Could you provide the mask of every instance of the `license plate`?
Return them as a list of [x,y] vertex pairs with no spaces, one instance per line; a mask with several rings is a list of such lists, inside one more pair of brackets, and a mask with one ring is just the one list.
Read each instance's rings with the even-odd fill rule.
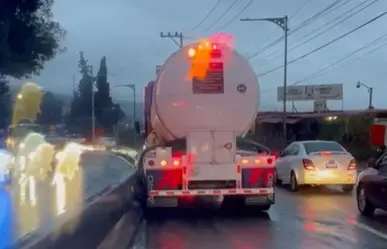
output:
[[326,168],[337,168],[338,166],[337,162],[333,160],[331,161],[330,161],[326,163]]

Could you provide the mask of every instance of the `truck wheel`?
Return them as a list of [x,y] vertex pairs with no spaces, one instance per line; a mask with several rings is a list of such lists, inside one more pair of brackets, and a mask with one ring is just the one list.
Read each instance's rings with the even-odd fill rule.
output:
[[222,207],[226,209],[239,209],[245,206],[244,204],[245,200],[245,197],[243,196],[224,196],[224,201],[223,199]]
[[147,199],[146,186],[143,180],[139,176],[137,180],[136,179],[136,184],[134,190],[134,200],[138,201],[140,204],[142,208],[146,208],[147,204]]
[[258,208],[259,211],[264,212],[269,210],[271,206],[271,204],[268,204],[260,206]]

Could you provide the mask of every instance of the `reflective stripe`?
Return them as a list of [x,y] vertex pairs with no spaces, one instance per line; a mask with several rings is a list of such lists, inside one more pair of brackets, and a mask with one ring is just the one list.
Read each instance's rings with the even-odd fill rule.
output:
[[260,194],[265,195],[274,193],[274,189],[272,188],[258,188],[254,189],[223,189],[215,190],[211,189],[203,190],[187,190],[179,191],[181,190],[171,191],[151,191],[149,192],[149,196],[180,196],[193,195],[191,196],[200,195],[241,195]]

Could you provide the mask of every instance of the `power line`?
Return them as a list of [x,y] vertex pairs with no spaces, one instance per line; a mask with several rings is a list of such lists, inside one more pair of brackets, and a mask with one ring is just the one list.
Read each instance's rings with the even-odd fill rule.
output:
[[[322,68],[313,74],[306,77],[301,80],[295,82],[291,85],[296,85],[300,83],[304,82],[308,80],[314,79],[321,76],[326,73],[333,67],[345,60],[349,58],[359,52],[378,42],[383,39],[387,37],[387,33],[385,33],[385,34],[381,36],[367,44],[355,50],[336,61]],[[367,55],[387,45],[387,41],[379,46],[367,53],[361,56],[362,57]],[[358,59],[360,57],[358,57],[354,59]]]
[[221,27],[220,26],[219,30],[222,30],[232,23],[247,9],[254,1],[255,0],[250,0],[245,6],[242,10],[241,10],[231,19]]
[[[360,13],[380,0],[374,0],[370,3],[353,13],[345,17],[345,15],[351,12],[355,9],[367,2],[370,0],[364,0],[364,1],[352,8],[346,12],[340,15],[334,19],[314,30],[301,38],[301,40],[306,37],[325,27],[335,21],[343,17],[344,15],[344,19],[341,20],[333,25],[332,25],[320,32],[306,40],[297,44],[292,46],[288,51],[290,52],[293,51],[309,42],[322,35],[339,25],[356,15]],[[278,58],[284,54],[282,53],[278,55],[271,58],[271,59],[275,59]],[[273,53],[269,54],[268,57],[272,56],[274,54],[282,50],[279,49]]]
[[311,0],[306,0],[293,14],[288,17],[291,18],[292,18],[300,12]]
[[[322,17],[334,10],[333,8],[343,0],[335,0],[334,2],[330,4],[322,10],[318,12],[289,31],[288,35],[290,35],[296,32],[310,24],[314,21],[320,17]],[[257,56],[268,49],[272,48],[284,39],[284,38],[283,34],[282,36],[278,38],[272,42],[268,44],[255,53],[249,56],[247,59],[251,59]],[[345,2],[340,5],[336,7],[336,9],[340,7],[345,3],[347,3],[353,0],[346,0]],[[272,33],[275,34],[275,33],[276,32]]]
[[204,30],[207,31],[213,27],[228,13],[234,6],[238,1],[239,0],[234,0],[234,1],[226,10],[222,15],[209,26]]
[[[289,16],[289,20],[291,19],[299,13],[311,0],[306,0],[293,14]],[[261,53],[266,49],[264,48],[262,48],[254,54],[248,57],[248,59],[255,57]],[[268,37],[266,40],[270,40],[277,32],[279,30],[274,30]],[[283,36],[276,40],[281,41],[283,38]]]
[[295,32],[301,29],[315,21],[319,18],[323,17],[329,14],[333,11],[336,10],[352,0],[347,0],[343,2],[342,1],[344,0],[335,0],[335,1],[326,7],[322,10],[318,12],[303,22],[299,24],[295,27],[292,29],[294,33]]
[[218,0],[214,6],[212,8],[203,18],[193,29],[192,27],[192,31],[196,30],[200,25],[204,23],[204,20],[205,22],[215,10],[221,2],[223,0]]
[[[357,27],[348,32],[347,32],[332,40],[311,51],[300,56],[288,62],[287,65],[291,64],[308,56],[332,44],[351,34],[360,29],[370,24],[379,19],[387,14],[387,11],[382,13],[368,21]],[[258,75],[259,76],[263,76],[273,72],[284,67],[284,65],[281,65],[267,71],[263,73]]]

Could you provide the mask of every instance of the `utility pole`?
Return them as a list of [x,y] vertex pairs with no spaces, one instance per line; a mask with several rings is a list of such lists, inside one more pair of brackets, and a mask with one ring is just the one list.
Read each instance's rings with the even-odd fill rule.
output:
[[[124,85],[116,85],[113,87],[127,87],[131,89],[133,93],[133,102],[134,100],[133,109],[133,129],[135,129],[136,123],[136,118],[137,120],[136,113],[136,88],[135,84],[126,84]],[[134,136],[134,141],[136,144],[136,136]]]
[[279,26],[284,32],[284,65],[283,86],[283,131],[284,141],[286,144],[287,140],[287,123],[286,125],[287,117],[287,105],[286,107],[287,99],[287,68],[288,40],[288,16],[283,16],[285,17],[269,18],[248,18],[240,19],[240,21],[266,21],[271,22]]
[[[183,48],[184,45],[183,42],[184,37],[182,32],[177,32],[173,33],[169,32],[165,34],[162,31],[160,34],[160,38],[168,38],[172,40],[179,48]],[[176,40],[178,37],[179,41]]]

